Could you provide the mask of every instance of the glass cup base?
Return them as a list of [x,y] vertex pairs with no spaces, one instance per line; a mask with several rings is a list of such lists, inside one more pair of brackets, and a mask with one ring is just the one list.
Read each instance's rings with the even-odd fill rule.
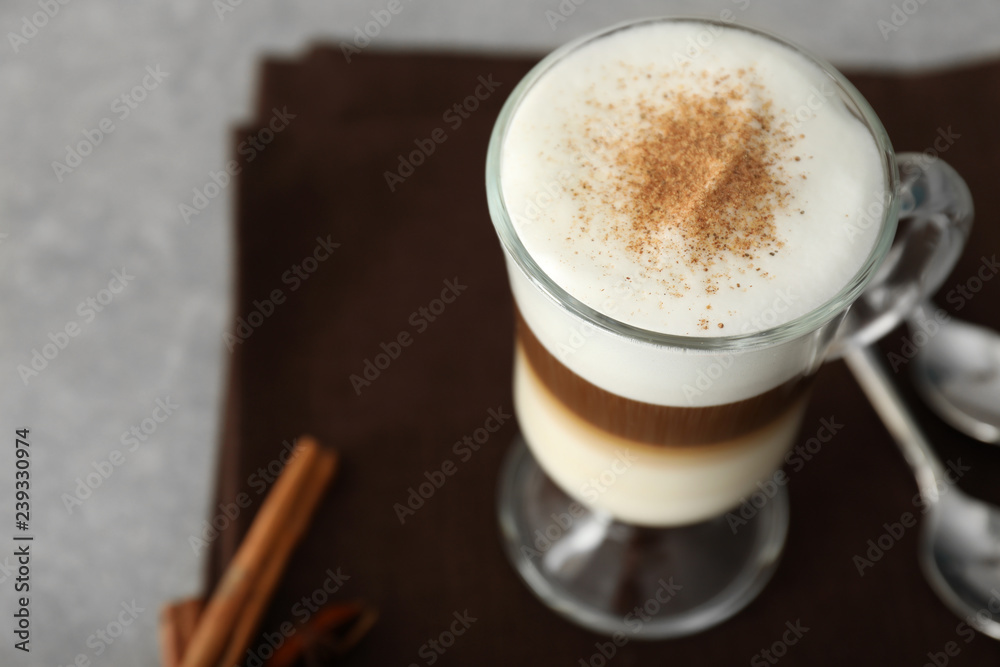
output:
[[579,625],[606,636],[621,633],[627,638],[653,640],[687,636],[716,625],[737,613],[756,597],[776,568],[785,541],[789,517],[787,492],[783,486],[748,518],[732,510],[738,521],[724,515],[699,523],[676,527],[654,528],[625,524],[606,514],[585,508],[552,482],[537,463],[521,437],[515,439],[505,457],[498,487],[499,517],[505,552],[525,582],[547,606]]

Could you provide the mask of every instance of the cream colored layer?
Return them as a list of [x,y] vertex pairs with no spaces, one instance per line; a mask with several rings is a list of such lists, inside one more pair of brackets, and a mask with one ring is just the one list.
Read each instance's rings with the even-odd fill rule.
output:
[[715,445],[681,449],[656,447],[634,442],[596,428],[579,417],[554,397],[537,376],[518,345],[515,362],[514,393],[516,414],[523,434],[536,459],[548,475],[569,495],[589,508],[605,511],[625,522],[650,526],[681,525],[705,520],[723,513],[756,489],[756,482],[770,476],[779,466],[797,431],[806,404],[805,400],[770,425],[744,437]]

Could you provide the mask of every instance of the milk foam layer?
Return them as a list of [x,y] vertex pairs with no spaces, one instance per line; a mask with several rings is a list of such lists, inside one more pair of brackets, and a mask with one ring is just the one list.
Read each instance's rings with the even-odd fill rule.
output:
[[[876,145],[865,126],[849,112],[825,73],[797,53],[769,39],[732,28],[681,22],[642,24],[592,41],[548,69],[519,104],[506,134],[500,167],[503,198],[522,243],[541,268],[573,297],[614,319],[651,331],[687,336],[722,336],[768,329],[811,311],[833,297],[861,269],[881,227],[871,214],[884,200],[882,165]],[[766,117],[775,138],[768,158],[774,191],[766,203],[769,232],[750,248],[692,257],[674,226],[662,225],[639,252],[636,248],[635,211],[621,185],[636,174],[622,156],[649,136],[649,118],[673,114],[692,100],[710,101],[743,116],[725,147],[738,160],[741,129],[754,129]],[[706,188],[734,165],[716,156]],[[547,322],[528,322],[537,333]]]

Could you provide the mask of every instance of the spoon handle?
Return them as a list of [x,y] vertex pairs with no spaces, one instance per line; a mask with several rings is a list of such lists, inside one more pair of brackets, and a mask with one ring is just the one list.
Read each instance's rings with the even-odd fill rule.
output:
[[845,361],[890,433],[894,438],[915,475],[921,492],[929,499],[936,500],[938,496],[938,480],[944,480],[944,470],[932,447],[923,434],[881,362],[874,346],[869,345],[849,349],[844,356]]

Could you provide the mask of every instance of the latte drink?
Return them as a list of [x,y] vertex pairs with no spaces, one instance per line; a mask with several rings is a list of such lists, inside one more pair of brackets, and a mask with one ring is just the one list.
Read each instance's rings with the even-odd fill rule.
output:
[[[822,361],[815,336],[832,336],[837,324],[808,320],[855,279],[875,246],[885,195],[885,166],[871,133],[819,67],[798,52],[763,35],[705,22],[642,22],[582,44],[524,83],[518,103],[501,120],[497,195],[490,205],[511,221],[512,237],[504,240],[517,313],[515,409],[527,443],[540,466],[570,497],[623,521],[648,526],[676,526],[708,519],[736,506],[779,467],[801,423],[810,377]],[[816,330],[814,337],[780,334],[800,321]]]

